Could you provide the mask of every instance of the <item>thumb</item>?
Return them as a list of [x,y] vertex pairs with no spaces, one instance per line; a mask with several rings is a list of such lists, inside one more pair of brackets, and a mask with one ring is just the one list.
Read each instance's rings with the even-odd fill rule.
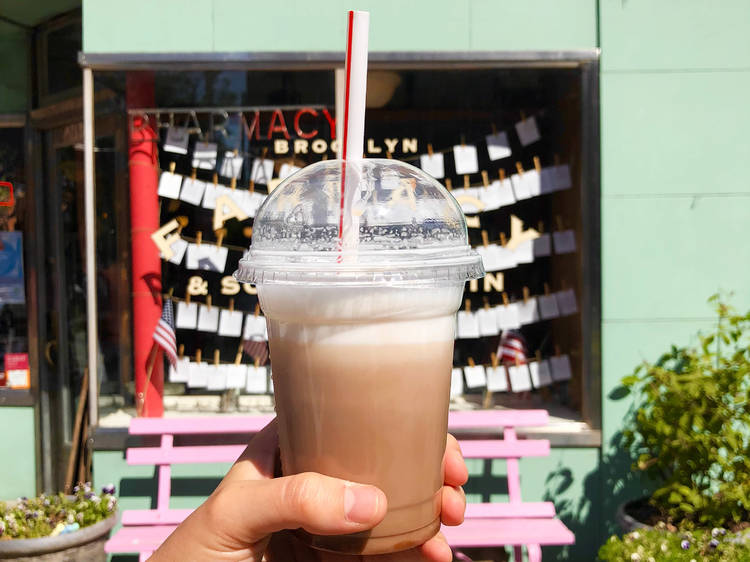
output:
[[364,485],[309,472],[276,479],[234,482],[220,491],[215,498],[214,513],[221,514],[228,525],[224,530],[247,544],[252,544],[275,532],[287,529],[303,528],[310,533],[324,535],[348,534],[368,530],[384,519],[387,507],[386,495],[377,487]]

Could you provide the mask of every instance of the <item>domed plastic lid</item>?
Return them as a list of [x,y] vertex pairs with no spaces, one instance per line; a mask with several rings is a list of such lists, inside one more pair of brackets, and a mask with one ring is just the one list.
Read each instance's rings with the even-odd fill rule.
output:
[[[313,164],[285,179],[265,200],[256,215],[250,248],[241,260],[235,276],[239,281],[259,284],[270,283],[305,283],[383,285],[431,281],[459,283],[485,275],[481,258],[469,245],[465,218],[459,205],[449,192],[434,179],[415,167],[399,161],[382,159],[366,159],[355,161],[328,160]],[[342,203],[342,174],[346,174],[346,195]]]

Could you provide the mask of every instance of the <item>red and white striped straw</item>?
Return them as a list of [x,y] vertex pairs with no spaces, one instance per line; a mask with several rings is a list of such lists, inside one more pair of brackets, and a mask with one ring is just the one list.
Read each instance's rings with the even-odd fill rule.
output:
[[[351,211],[358,179],[352,167],[347,165],[362,159],[364,151],[364,129],[367,80],[367,68],[369,21],[369,13],[362,11],[349,11],[348,18],[345,77],[344,124],[343,122],[342,167],[339,232],[339,243],[342,248],[356,246],[358,239],[358,225],[353,224]],[[347,167],[350,171],[347,178]]]

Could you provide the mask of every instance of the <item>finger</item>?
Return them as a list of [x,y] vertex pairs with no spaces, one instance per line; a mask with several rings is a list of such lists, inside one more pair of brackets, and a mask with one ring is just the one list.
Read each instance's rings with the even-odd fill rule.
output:
[[272,478],[275,456],[278,446],[277,420],[275,418],[252,438],[244,451],[231,468],[220,485],[241,480],[256,480]]
[[420,549],[423,558],[432,562],[451,562],[453,558],[452,550],[445,539],[441,532],[420,547]]
[[458,442],[453,435],[448,434],[444,459],[444,484],[452,486],[462,486],[468,481],[468,471]]
[[208,510],[206,516],[228,537],[235,537],[247,544],[251,544],[276,531],[301,527],[312,534],[331,535],[360,532],[372,528],[384,518],[387,508],[386,494],[374,486],[356,484],[314,473],[303,473],[291,476],[266,480],[236,481],[219,489],[204,505]]
[[458,486],[459,487],[444,486],[442,492],[441,520],[445,525],[452,526],[456,526],[463,523],[466,506],[466,497],[462,487]]

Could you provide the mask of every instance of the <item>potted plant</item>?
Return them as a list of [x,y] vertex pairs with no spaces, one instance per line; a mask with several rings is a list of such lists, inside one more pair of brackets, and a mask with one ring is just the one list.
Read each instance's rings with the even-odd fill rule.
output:
[[[717,312],[717,328],[710,334],[699,334],[699,346],[673,347],[653,363],[645,363],[621,381],[625,391],[636,392],[642,402],[632,409],[631,425],[624,432],[625,444],[636,457],[633,469],[644,473],[655,487],[651,495],[620,506],[617,517],[624,530],[632,532],[624,538],[629,542],[649,540],[666,532],[680,533],[720,542],[726,537],[744,542],[744,529],[750,525],[750,314],[739,315],[715,295],[710,300]],[[680,537],[680,544],[696,545],[699,541]],[[607,546],[622,540],[613,538],[603,547],[604,555],[612,549]],[[750,559],[750,545],[743,553],[744,559]],[[633,529],[656,527],[653,531]]]
[[116,522],[116,500],[114,485],[105,486],[100,494],[96,494],[88,483],[74,487],[74,495],[66,496],[61,493],[54,495],[42,495],[36,498],[21,498],[12,502],[0,502],[0,559],[65,561],[70,560],[107,560],[103,548],[109,532]]

